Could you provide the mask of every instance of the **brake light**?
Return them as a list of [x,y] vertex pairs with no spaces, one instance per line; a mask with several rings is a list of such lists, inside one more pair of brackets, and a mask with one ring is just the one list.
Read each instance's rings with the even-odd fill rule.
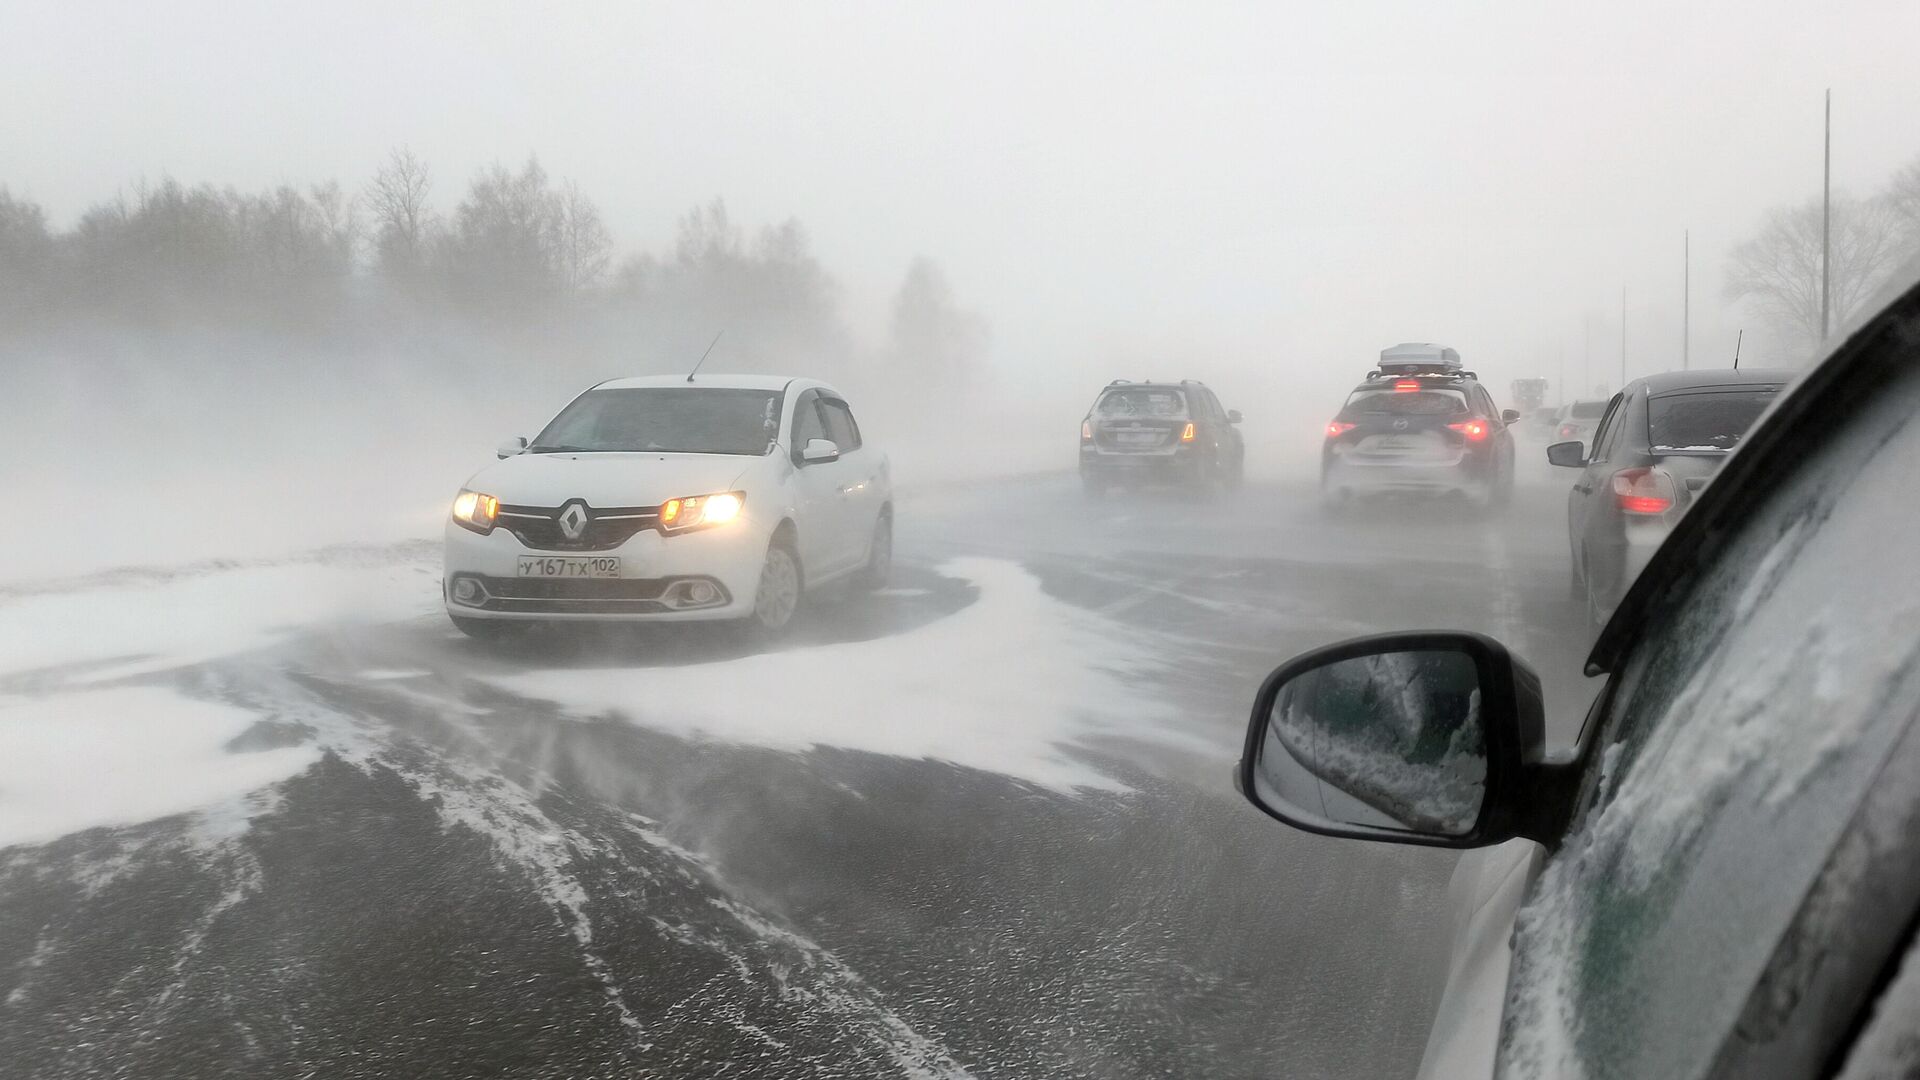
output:
[[1477,442],[1485,439],[1489,431],[1488,425],[1484,421],[1476,419],[1463,422],[1451,423],[1447,425],[1450,429],[1460,432],[1465,435],[1468,440]]
[[1355,424],[1346,422],[1332,421],[1326,427],[1327,438],[1335,438],[1354,428]]
[[1081,431],[1081,440],[1084,442],[1093,440],[1093,433],[1090,422],[1083,420]]
[[1623,512],[1641,515],[1659,515],[1671,509],[1674,504],[1675,489],[1671,476],[1660,469],[1639,467],[1615,472],[1611,482],[1618,506]]
[[1195,424],[1190,421],[1185,425],[1180,436],[1180,441],[1184,443],[1190,443],[1194,441],[1196,437]]
[[1564,439],[1570,439],[1576,437],[1578,433],[1578,427],[1570,423],[1564,423],[1559,430],[1559,435]]
[[1407,379],[1397,381],[1394,385],[1395,392],[1402,392],[1419,391],[1422,385],[1416,380]]

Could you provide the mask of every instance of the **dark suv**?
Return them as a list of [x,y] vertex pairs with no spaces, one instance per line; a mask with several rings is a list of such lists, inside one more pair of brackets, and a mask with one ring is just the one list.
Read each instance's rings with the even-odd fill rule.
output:
[[1361,495],[1402,493],[1465,497],[1485,505],[1505,504],[1513,485],[1514,442],[1507,426],[1520,418],[1516,411],[1501,412],[1471,372],[1452,370],[1396,374],[1377,370],[1352,391],[1342,409],[1327,426],[1322,455],[1322,494],[1327,506],[1340,509]]
[[1191,380],[1169,383],[1116,380],[1105,387],[1081,423],[1080,474],[1087,494],[1102,497],[1113,484],[1171,483],[1208,489],[1237,485],[1244,471],[1244,441],[1235,426],[1242,419],[1239,411],[1224,409],[1212,391],[1200,382]]

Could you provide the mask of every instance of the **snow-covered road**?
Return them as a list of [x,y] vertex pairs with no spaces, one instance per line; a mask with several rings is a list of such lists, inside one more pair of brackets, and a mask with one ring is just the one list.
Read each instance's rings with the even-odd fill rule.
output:
[[1351,634],[1414,626],[1473,628],[1500,636],[1543,671],[1557,735],[1571,734],[1586,706],[1580,612],[1567,598],[1560,495],[1544,477],[1505,515],[1396,510],[1328,521],[1303,484],[1255,485],[1223,504],[1153,496],[1088,505],[1065,475],[986,484],[902,499],[896,586],[869,600],[824,600],[783,649],[757,655],[724,634],[654,631],[565,637],[492,653],[452,632],[438,608],[436,546],[419,540],[334,548],[278,559],[147,568],[0,586],[0,1059],[11,1076],[412,1075],[1047,1076],[1406,1076],[1418,1057],[1443,964],[1445,853],[1322,841],[1267,823],[1233,794],[1226,778],[1259,677],[1290,654]]

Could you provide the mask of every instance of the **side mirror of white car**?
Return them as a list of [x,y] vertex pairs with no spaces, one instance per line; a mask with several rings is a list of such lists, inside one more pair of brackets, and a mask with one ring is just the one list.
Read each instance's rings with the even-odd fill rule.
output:
[[808,464],[815,464],[836,461],[840,455],[839,447],[830,440],[814,438],[808,441],[802,451],[802,462]]
[[504,441],[497,446],[496,453],[498,458],[503,459],[523,453],[527,447],[528,443],[525,437],[515,437]]

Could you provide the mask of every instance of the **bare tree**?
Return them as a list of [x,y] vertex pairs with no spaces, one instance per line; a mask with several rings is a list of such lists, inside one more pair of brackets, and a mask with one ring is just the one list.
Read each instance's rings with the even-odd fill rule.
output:
[[428,203],[432,182],[429,168],[406,147],[392,150],[387,161],[368,184],[364,196],[372,221],[375,263],[382,273],[401,281],[412,282],[426,265],[436,219]]
[[535,158],[530,158],[517,174],[496,163],[476,176],[455,212],[452,226],[438,252],[454,297],[486,307],[524,307],[551,296],[560,286],[555,201],[548,189],[547,176]]
[[[1796,207],[1775,209],[1768,217],[1757,234],[1736,247],[1731,255],[1726,288],[1729,298],[1747,300],[1794,348],[1810,355],[1821,346],[1822,208],[1817,198]],[[1902,248],[1893,210],[1887,198],[1863,200],[1837,195],[1832,204],[1831,285],[1832,330],[1846,323],[1872,295],[1901,260]]]
[[558,265],[563,287],[570,293],[577,295],[594,287],[605,273],[611,260],[612,241],[593,202],[582,193],[575,182],[568,180],[553,197]]
[[14,196],[5,186],[0,186],[0,311],[25,311],[38,304],[38,294],[50,281],[54,272],[54,245],[43,208],[36,203]]
[[894,363],[907,369],[914,377],[949,383],[967,382],[975,376],[987,342],[987,327],[981,316],[956,306],[950,284],[936,263],[921,256],[913,261],[893,302],[891,329],[891,347]]
[[1920,158],[1915,158],[1894,175],[1882,197],[1901,228],[1910,254],[1920,247]]

